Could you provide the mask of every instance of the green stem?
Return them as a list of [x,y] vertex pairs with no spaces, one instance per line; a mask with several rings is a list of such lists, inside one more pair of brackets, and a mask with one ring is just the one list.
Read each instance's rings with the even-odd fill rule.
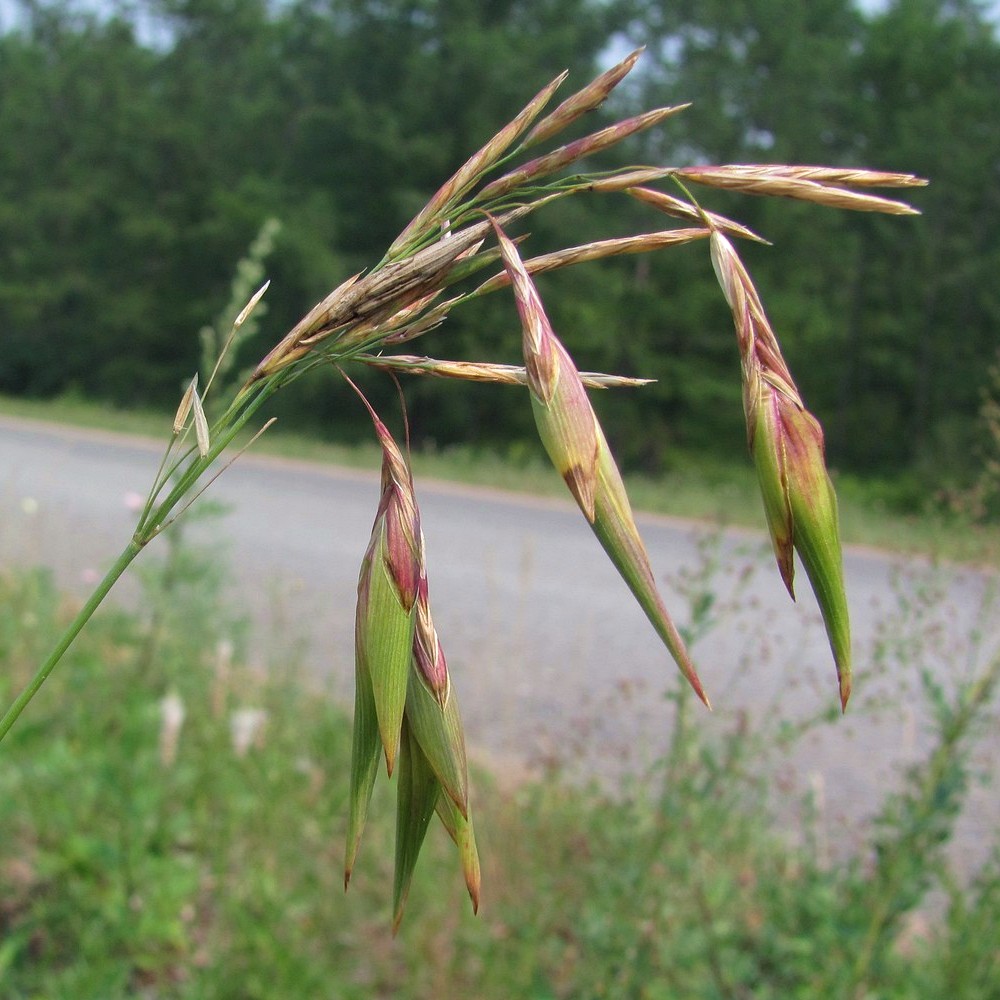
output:
[[238,406],[235,402],[219,422],[221,430],[209,454],[203,458],[198,458],[182,473],[166,498],[157,504],[155,499],[158,493],[177,472],[178,465],[164,475],[161,469],[134,536],[68,627],[49,657],[44,661],[0,721],[0,742],[8,732],[126,569],[144,547],[165,525],[165,520],[173,508],[182,500],[255,412],[289,377],[280,376],[259,388],[255,398]]
[[133,539],[125,549],[68,627],[57,645],[13,703],[0,721],[0,741],[2,741],[23,710],[32,699],[80,632],[90,619],[116,582],[142,549],[141,545]]

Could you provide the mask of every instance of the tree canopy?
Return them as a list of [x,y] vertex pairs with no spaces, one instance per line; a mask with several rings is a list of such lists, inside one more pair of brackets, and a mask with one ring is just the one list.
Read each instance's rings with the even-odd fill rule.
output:
[[[272,341],[339,280],[373,263],[440,182],[556,72],[567,67],[578,84],[629,41],[648,46],[629,100],[694,106],[631,147],[636,160],[659,163],[792,162],[863,166],[921,173],[932,184],[914,197],[924,215],[903,222],[767,200],[704,197],[705,206],[733,213],[775,244],[747,254],[809,405],[827,425],[831,465],[845,470],[971,469],[981,388],[1000,341],[1000,235],[1000,122],[993,107],[1000,84],[1000,43],[980,4],[967,0],[895,0],[873,15],[844,0],[789,5],[773,0],[287,0],[134,0],[96,9],[77,3],[16,0],[0,48],[0,391],[42,396],[72,389],[121,404],[175,405],[182,379],[198,366],[198,330],[226,303],[234,266],[269,217],[283,224],[267,268],[272,281],[262,338]],[[551,316],[583,364],[655,378],[656,385],[599,401],[608,428],[626,463],[655,469],[679,449],[733,449],[742,436],[735,343],[705,252],[695,247],[649,260],[606,263],[542,282]],[[408,389],[415,437],[495,443],[530,434],[524,401],[514,393],[421,382]],[[519,342],[506,314],[484,309],[457,316],[435,336],[440,356],[515,361]],[[564,209],[532,226],[532,245],[545,245],[547,226],[559,226],[581,240],[619,228],[640,206],[610,198]],[[286,415],[340,437],[367,429],[337,414],[342,391],[323,382],[288,402]],[[632,446],[639,425],[657,430],[655,448]]]

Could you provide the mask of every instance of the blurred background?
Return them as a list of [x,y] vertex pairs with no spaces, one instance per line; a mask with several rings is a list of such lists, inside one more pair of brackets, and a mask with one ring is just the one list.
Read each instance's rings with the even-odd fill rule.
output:
[[[484,874],[484,911],[473,919],[448,838],[430,835],[400,937],[389,936],[394,787],[380,782],[351,896],[342,896],[342,843],[349,765],[353,589],[378,490],[372,449],[360,474],[250,456],[225,475],[188,529],[169,531],[85,632],[4,744],[0,769],[0,1000],[27,998],[631,998],[996,998],[1000,972],[1000,847],[997,842],[997,634],[1000,489],[1000,21],[996,4],[953,0],[0,0],[0,700],[5,706],[35,670],[130,529],[157,452],[146,442],[7,421],[7,414],[110,414],[114,427],[162,431],[206,349],[206,323],[223,333],[264,273],[273,280],[238,362],[250,365],[334,284],[372,264],[443,179],[564,67],[574,88],[640,44],[645,58],[582,132],[654,105],[694,104],[605,163],[815,163],[914,172],[932,183],[905,194],[924,214],[901,220],[699,190],[703,204],[741,220],[774,243],[743,250],[809,408],[823,420],[847,536],[944,561],[850,549],[846,562],[860,678],[848,717],[839,717],[825,636],[810,596],[788,603],[764,536],[642,517],[655,568],[718,701],[714,716],[700,715],[664,668],[665,655],[574,509],[423,481],[426,473],[462,478],[470,454],[529,472],[540,446],[522,394],[491,386],[414,380],[405,390],[442,630],[475,755],[474,796]],[[638,507],[761,524],[747,457],[734,334],[703,244],[576,268],[538,279],[551,319],[583,368],[656,378],[642,391],[594,394]],[[629,197],[569,200],[531,218],[531,251],[664,226]],[[307,377],[274,405],[283,426],[332,444],[337,461],[371,430],[336,379]],[[519,362],[520,334],[513,309],[495,298],[460,309],[418,349],[444,358]],[[387,411],[397,400],[389,380],[361,373],[366,393]],[[704,479],[679,507],[676,483]]]
[[[633,0],[286,0],[3,0],[0,9],[0,394],[31,397],[75,394],[123,407],[172,407],[198,359],[197,331],[226,305],[234,267],[270,219],[281,225],[266,249],[269,314],[247,362],[340,280],[372,263],[445,176],[521,107],[525,98],[564,67],[576,86],[632,46],[646,45],[646,57],[603,116],[691,100],[694,106],[622,153],[638,163],[779,162],[865,166],[918,173],[933,182],[911,199],[925,214],[907,221],[703,192],[706,205],[733,213],[776,245],[745,251],[809,406],[825,424],[833,469],[891,480],[890,499],[904,507],[973,476],[979,462],[975,423],[1000,321],[1000,119],[996,114],[1000,53],[994,9],[976,0],[665,2]],[[564,272],[540,284],[552,317],[584,368],[655,377],[654,387],[599,400],[612,442],[628,468],[658,473],[694,454],[741,455],[743,434],[734,337],[702,246]],[[423,382],[409,387],[414,441],[444,446],[460,440],[515,454],[534,433],[519,397],[505,391]],[[624,196],[582,201],[532,219],[532,247],[662,224]],[[427,350],[444,357],[515,362],[520,343],[506,310],[488,307],[457,312]],[[282,402],[283,423],[341,441],[368,430],[341,415],[342,390],[325,378]]]

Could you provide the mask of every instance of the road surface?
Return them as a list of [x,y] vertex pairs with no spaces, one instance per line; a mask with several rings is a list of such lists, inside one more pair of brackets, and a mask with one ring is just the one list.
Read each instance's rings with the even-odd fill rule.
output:
[[[555,762],[570,776],[642,774],[670,740],[675,668],[573,504],[430,482],[418,482],[435,619],[460,698],[468,740],[502,772]],[[985,653],[970,640],[978,624],[995,627],[994,577],[971,570],[936,571],[869,551],[850,550],[845,561],[859,675],[848,716],[821,727],[799,742],[792,756],[771,755],[775,806],[788,814],[804,788],[820,795],[823,832],[835,846],[861,844],[865,822],[906,764],[931,746],[917,678],[919,664],[894,638],[913,639],[948,684],[982,665]],[[368,538],[378,495],[378,475],[248,454],[210,489],[230,512],[216,523],[233,569],[233,595],[255,623],[248,656],[265,669],[299,648],[307,669],[347,703],[352,694],[353,609],[358,566]],[[733,531],[722,533],[663,517],[641,516],[638,520],[666,600],[680,624],[689,617],[683,583],[707,573],[720,621],[692,650],[715,709],[712,714],[691,706],[696,720],[711,738],[720,738],[737,723],[756,731],[777,719],[799,719],[836,704],[836,682],[823,628],[803,573],[798,605],[788,601],[762,535]],[[125,502],[130,493],[144,494],[160,460],[160,442],[0,417],[0,567],[42,564],[53,568],[62,586],[82,596],[126,543],[135,521]],[[953,856],[966,863],[984,857],[1000,825],[997,785],[975,785],[962,820]],[[994,773],[1000,742],[995,716],[976,758]],[[139,559],[155,557],[157,541]]]

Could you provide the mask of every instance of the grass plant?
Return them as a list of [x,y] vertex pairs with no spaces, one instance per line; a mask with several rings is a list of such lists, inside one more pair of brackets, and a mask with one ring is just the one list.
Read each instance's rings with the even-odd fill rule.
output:
[[[138,553],[185,515],[240,453],[241,434],[253,433],[245,449],[270,427],[265,407],[308,373],[326,372],[353,385],[345,368],[365,366],[399,377],[436,377],[503,384],[525,393],[543,448],[607,554],[698,699],[710,704],[686,645],[664,603],[627,492],[588,392],[641,385],[644,380],[580,371],[546,315],[534,276],[584,262],[702,242],[734,319],[748,441],[778,572],[793,598],[796,558],[806,573],[822,616],[834,661],[840,707],[845,710],[852,691],[852,651],[836,495],[825,463],[823,431],[800,396],[768,314],[733,241],[761,239],[745,227],[704,207],[691,193],[692,186],[809,201],[841,209],[909,216],[915,210],[872,190],[917,187],[925,182],[909,174],[815,166],[763,165],[593,167],[595,156],[632,136],[670,121],[684,106],[654,109],[566,141],[563,136],[610,96],[641,55],[636,51],[549,110],[565,73],[554,79],[446,180],[370,269],[344,279],[250,367],[235,363],[268,283],[249,296],[228,329],[220,322],[201,331],[205,362],[183,391],[161,461],[127,545],[0,717],[0,740],[7,735]],[[473,907],[478,907],[481,872],[470,804],[465,738],[444,652],[433,622],[419,511],[410,456],[359,392],[375,431],[381,458],[381,495],[359,577],[355,637],[355,705],[343,884],[352,877],[380,764],[397,777],[393,926],[398,927],[428,826],[435,812],[455,843]],[[509,235],[525,218],[564,198],[629,196],[681,225],[570,246],[534,257],[522,253],[528,238]],[[442,326],[456,307],[510,288],[521,325],[523,367],[411,355],[412,343]],[[176,728],[183,723],[183,692],[165,694],[162,710]],[[134,688],[153,662],[152,654],[123,684]],[[264,227],[254,251],[262,258],[273,235]],[[118,887],[118,904],[131,898]]]

